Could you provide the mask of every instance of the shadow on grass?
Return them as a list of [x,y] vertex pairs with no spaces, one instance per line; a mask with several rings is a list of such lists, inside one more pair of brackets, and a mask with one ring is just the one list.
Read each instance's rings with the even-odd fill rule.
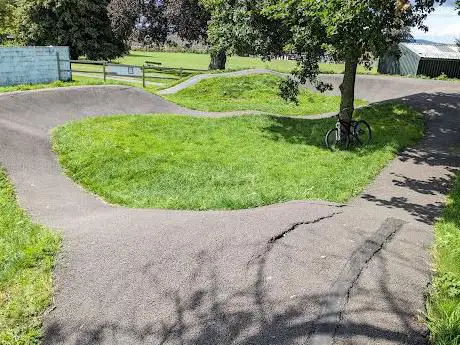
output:
[[[422,120],[416,112],[407,106],[396,103],[383,103],[359,109],[356,111],[355,118],[365,120],[371,125],[373,133],[373,138],[370,144],[358,148],[360,153],[364,153],[378,150],[385,146],[389,145],[393,146],[395,150],[399,150],[409,145],[414,144],[421,137],[423,129],[423,124]],[[312,145],[325,148],[325,136],[327,131],[335,127],[336,117],[317,120],[277,117],[273,116],[271,119],[273,124],[265,129],[267,136],[273,140],[278,141],[283,140],[289,143],[298,144]],[[352,146],[351,151],[357,152]]]
[[[130,323],[119,321],[111,314],[116,309],[108,301],[124,302],[126,291],[108,290],[117,292],[108,298],[96,296],[99,319],[78,320],[74,322],[65,320],[49,324],[46,330],[44,344],[178,344],[182,345],[203,344],[280,345],[308,343],[312,334],[320,329],[331,330],[330,336],[347,339],[355,337],[372,341],[411,344],[428,344],[424,332],[415,323],[410,300],[393,292],[394,284],[390,265],[383,259],[379,265],[380,271],[375,274],[376,285],[383,296],[390,315],[397,315],[398,330],[392,323],[376,326],[372,317],[359,322],[347,321],[342,325],[324,323],[317,317],[332,294],[327,290],[320,294],[304,293],[294,298],[285,295],[282,280],[277,290],[269,283],[268,256],[247,267],[245,279],[230,279],[228,257],[220,248],[201,252],[187,258],[187,267],[194,267],[182,283],[163,280],[163,285],[158,284],[161,273],[168,277],[169,262],[144,266],[142,282],[147,286],[149,274],[155,278],[147,288],[155,292],[155,299],[149,301],[142,299],[142,291],[138,292],[143,305],[131,305],[139,318]],[[449,176],[433,176],[424,181],[409,175],[394,175],[393,183],[398,187],[427,196],[437,194],[445,195],[449,190],[460,159],[448,149],[460,144],[460,119],[456,116],[459,108],[459,95],[430,95],[432,107],[424,108],[427,121],[427,137],[414,147],[399,154],[400,161],[411,161],[422,168],[433,167],[448,168]],[[283,140],[297,144],[322,146],[323,133],[334,123],[333,119],[316,121],[297,119],[274,118],[271,126],[265,129],[267,136],[274,140]],[[386,145],[400,144],[399,138],[408,138],[407,123],[395,118],[401,106],[385,105],[395,113],[386,118],[381,118],[378,111],[362,114],[375,128],[375,143],[364,150],[373,150]],[[411,213],[424,223],[432,223],[434,218],[441,212],[441,205],[410,204],[407,198],[392,198],[387,200],[368,194],[363,197],[383,207],[403,209]],[[381,305],[369,303],[363,307],[347,310],[347,314],[364,315],[367,311],[382,316]],[[399,101],[416,106],[425,99],[428,95],[417,95]],[[455,217],[458,225],[458,215],[453,208],[447,218]],[[460,202],[457,194],[454,201],[455,206]],[[410,265],[410,261],[400,260],[406,265]],[[138,301],[134,295],[132,301]]]
[[[421,180],[403,175],[396,176],[392,181],[396,186],[427,195],[433,195],[437,194],[446,195],[453,186],[455,175],[460,165],[460,154],[456,154],[460,149],[460,99],[459,94],[428,94],[424,93],[377,104],[357,110],[356,117],[364,119],[371,124],[373,132],[373,139],[371,144],[358,149],[349,150],[357,156],[366,155],[389,146],[395,152],[399,152],[397,158],[403,162],[411,161],[417,165],[447,168],[449,174],[445,176],[434,176],[426,180]],[[335,119],[326,119],[315,121],[302,119],[282,118],[273,117],[273,125],[265,129],[268,136],[273,140],[283,140],[295,144],[314,145],[325,149],[324,136],[327,130],[334,127]],[[383,199],[371,194],[364,194],[363,198],[380,206],[388,208],[403,209],[415,217],[421,222],[432,225],[442,211],[443,207],[442,203],[432,204],[419,204],[410,202],[407,197],[393,197],[389,199]],[[425,120],[425,137],[417,144],[422,126]],[[407,105],[424,113],[422,121]]]

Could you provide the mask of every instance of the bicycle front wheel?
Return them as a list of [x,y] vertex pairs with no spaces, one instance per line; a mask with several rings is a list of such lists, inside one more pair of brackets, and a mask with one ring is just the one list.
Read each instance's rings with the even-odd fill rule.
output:
[[326,147],[333,151],[342,150],[347,149],[349,145],[349,137],[345,133],[341,133],[341,137],[339,141],[338,136],[338,130],[339,129],[335,128],[327,132],[325,139]]
[[362,120],[360,120],[355,124],[354,131],[354,135],[359,144],[364,145],[369,144],[372,138],[372,132],[370,126],[366,121]]

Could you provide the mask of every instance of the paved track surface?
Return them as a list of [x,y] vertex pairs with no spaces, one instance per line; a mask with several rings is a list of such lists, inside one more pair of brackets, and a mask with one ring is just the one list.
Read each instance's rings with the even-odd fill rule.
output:
[[[19,201],[39,223],[64,231],[64,246],[56,272],[56,292],[53,311],[46,315],[44,344],[56,345],[111,344],[248,344],[313,344],[426,344],[425,329],[417,320],[423,308],[423,293],[429,281],[430,256],[428,250],[432,240],[432,223],[439,214],[459,163],[460,131],[460,84],[420,80],[378,77],[358,77],[357,96],[374,102],[395,98],[421,109],[426,116],[429,132],[419,145],[400,154],[360,196],[346,205],[299,201],[250,210],[197,212],[132,209],[110,206],[85,191],[62,174],[50,147],[49,132],[55,126],[85,117],[125,113],[171,113],[214,116],[220,115],[188,111],[138,89],[122,87],[86,87],[17,93],[0,95],[0,158],[17,189]],[[338,77],[326,76],[328,80],[339,81]]]

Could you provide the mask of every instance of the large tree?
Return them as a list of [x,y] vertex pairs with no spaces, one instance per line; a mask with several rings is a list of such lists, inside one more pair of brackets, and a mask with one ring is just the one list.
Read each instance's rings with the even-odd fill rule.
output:
[[16,3],[16,0],[0,0],[0,45],[6,37],[6,35],[12,32],[13,28],[14,15],[14,11]]
[[141,15],[141,4],[139,0],[111,0],[107,8],[109,18],[111,23],[112,31],[120,38],[127,42],[129,41],[138,22]]
[[198,0],[168,0],[166,4],[166,16],[172,32],[178,35],[178,37],[188,42],[196,42],[205,41],[207,37],[208,22],[210,19],[210,14]]
[[[168,0],[166,14],[173,30],[180,38],[188,42],[208,41],[208,25],[211,19],[211,13],[214,21],[217,14],[217,8],[210,6],[210,1],[192,0]],[[214,70],[224,70],[226,66],[227,56],[225,47],[216,49],[217,44],[212,44],[211,57],[211,61],[209,65],[209,69]]]
[[166,2],[157,0],[111,0],[108,7],[108,11],[113,31],[121,37],[127,42],[131,39],[133,39],[144,45],[157,44],[161,45],[166,42],[169,31],[169,26],[165,11],[166,11]]
[[[435,10],[435,5],[445,2],[442,0],[398,0],[394,1],[382,0],[263,0],[259,1],[241,0],[209,0],[216,9],[226,6],[233,10],[225,15],[238,19],[239,25],[216,28],[217,48],[219,44],[219,38],[233,41],[238,45],[242,37],[246,39],[253,37],[251,50],[260,51],[267,57],[279,51],[281,43],[298,57],[298,67],[293,73],[295,77],[287,81],[282,88],[282,93],[286,99],[296,99],[299,82],[303,83],[307,81],[313,82],[319,89],[323,90],[331,87],[318,81],[319,63],[324,56],[332,56],[336,61],[345,61],[345,71],[340,90],[342,95],[341,108],[342,120],[350,121],[354,107],[354,94],[357,66],[361,63],[369,67],[373,57],[380,55],[402,40],[406,27],[416,27],[427,30],[423,23],[427,15]],[[268,33],[260,28],[260,22],[276,28],[278,40],[261,39],[260,33]]]
[[10,15],[11,9],[9,0],[0,0],[0,28],[5,28],[7,24],[8,18]]
[[227,56],[227,52],[234,40],[231,39],[233,31],[232,25],[233,23],[232,18],[232,14],[234,10],[235,4],[229,1],[201,0],[201,2],[210,15],[211,20],[208,25],[208,41],[211,46],[211,60],[209,65],[209,69],[214,70],[223,70],[226,68]]
[[260,2],[248,0],[201,0],[211,15],[211,19],[208,30],[208,41],[211,46],[211,64],[216,69],[222,69],[225,67],[226,53],[247,55],[248,54],[258,54],[263,53],[269,50],[273,53],[278,53],[282,51],[287,31],[283,23],[276,19],[270,18],[262,14],[260,10]]
[[166,1],[162,0],[141,0],[141,15],[135,29],[136,36],[138,40],[147,44],[157,43],[158,44],[163,44],[166,42],[169,31],[169,25],[165,14],[166,8]]
[[[206,42],[208,35],[208,23],[211,15],[200,0],[111,0],[108,9],[109,14],[114,32],[127,39],[131,37],[144,44],[163,44],[167,41],[168,34],[176,34],[179,38],[188,43],[201,42]],[[211,59],[210,69],[225,69],[225,62],[226,56],[225,51],[220,54],[221,60],[217,64],[215,59]]]
[[17,35],[18,40],[27,45],[64,45],[70,47],[71,58],[75,59],[82,55],[86,55],[90,59],[113,59],[127,52],[128,47],[122,37],[119,37],[112,31],[107,11],[109,0],[21,0],[19,4]]

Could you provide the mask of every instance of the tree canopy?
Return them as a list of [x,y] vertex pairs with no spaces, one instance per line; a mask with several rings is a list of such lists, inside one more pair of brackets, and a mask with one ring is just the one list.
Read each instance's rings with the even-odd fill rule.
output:
[[8,0],[0,0],[0,28],[4,28],[6,26],[8,17],[10,12],[10,1]]
[[164,44],[167,39],[169,31],[169,27],[166,15],[165,16],[166,5],[166,1],[150,0],[144,0],[140,2],[140,13],[139,20],[134,29],[135,36],[137,40],[146,44]]
[[111,0],[107,10],[109,14],[114,32],[121,36],[126,40],[132,38],[144,44],[164,44],[169,34],[175,34],[184,41],[189,42],[204,41],[207,37],[207,25],[209,18],[209,14],[204,8],[198,0],[167,0],[163,1],[151,0]]
[[128,47],[122,37],[118,37],[112,29],[107,10],[109,0],[20,0],[18,10],[17,39],[27,45],[65,45],[70,47],[71,57],[75,59],[82,55],[86,55],[90,59],[110,59],[115,58],[128,51]]
[[141,15],[141,8],[139,0],[111,0],[107,8],[108,14],[111,24],[112,29],[115,34],[126,42],[129,41],[133,33],[136,24],[139,20]]
[[251,54],[264,54],[266,51],[281,52],[287,39],[286,34],[288,31],[283,22],[269,17],[263,14],[260,10],[260,2],[248,0],[201,0],[206,9],[208,10],[211,16],[208,31],[208,41],[211,46],[211,54],[218,57],[223,52],[234,54],[246,55]]
[[0,0],[0,45],[8,33],[9,35],[13,29],[13,23],[15,4],[15,0]]
[[326,56],[345,63],[345,75],[341,86],[342,96],[341,108],[346,119],[350,118],[353,110],[355,77],[358,63],[370,66],[374,57],[381,55],[403,39],[406,28],[417,27],[423,30],[427,30],[423,23],[429,13],[433,12],[436,4],[442,4],[445,0],[399,0],[395,1],[379,0],[265,0],[258,1],[241,0],[204,0],[211,9],[213,15],[210,27],[210,42],[218,48],[224,43],[236,50],[240,49],[261,54],[269,58],[283,50],[297,56],[298,66],[293,72],[295,77],[287,81],[282,88],[282,94],[286,99],[295,100],[298,82],[304,83],[308,80],[316,84],[319,89],[324,90],[330,87],[318,81],[319,63]]
[[166,15],[171,29],[173,33],[177,34],[179,38],[189,42],[195,42],[205,40],[207,39],[208,22],[210,19],[210,14],[198,0],[168,0],[166,3]]

